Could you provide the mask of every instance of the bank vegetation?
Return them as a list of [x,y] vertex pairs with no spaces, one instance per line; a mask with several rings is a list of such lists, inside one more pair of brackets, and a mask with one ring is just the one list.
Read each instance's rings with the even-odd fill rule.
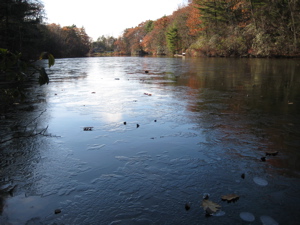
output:
[[253,57],[298,57],[300,54],[300,0],[206,0],[193,0],[190,4],[180,7],[171,15],[162,17],[154,21],[150,20],[141,23],[136,27],[125,29],[123,35],[116,40],[115,45],[115,50],[117,54],[122,54],[141,55],[145,54],[158,55],[169,55],[185,53],[190,56]]

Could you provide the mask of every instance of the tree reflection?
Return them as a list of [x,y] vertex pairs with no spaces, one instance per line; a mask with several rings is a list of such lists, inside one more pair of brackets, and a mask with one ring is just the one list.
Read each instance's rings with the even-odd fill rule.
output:
[[[252,149],[256,149],[258,155],[264,156],[266,151],[271,150],[277,150],[284,153],[285,157],[267,157],[267,161],[276,167],[299,171],[300,167],[297,162],[300,160],[297,150],[299,146],[300,133],[298,132],[300,125],[298,120],[300,109],[298,102],[300,95],[300,77],[295,75],[300,69],[296,60],[245,59],[224,59],[190,59],[191,69],[179,76],[174,88],[181,86],[186,86],[190,87],[185,93],[177,97],[181,98],[189,96],[188,110],[195,113],[195,120],[208,129],[217,128],[223,135],[220,139],[224,142],[229,142],[231,137],[243,140],[254,138],[254,142],[250,144]],[[242,144],[236,144],[235,147],[240,148],[247,147]]]

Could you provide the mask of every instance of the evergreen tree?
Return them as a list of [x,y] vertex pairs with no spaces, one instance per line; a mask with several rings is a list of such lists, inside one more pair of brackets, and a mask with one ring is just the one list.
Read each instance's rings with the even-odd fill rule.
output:
[[43,5],[40,1],[36,0],[1,0],[0,5],[0,44],[2,48],[6,48],[14,52],[23,52],[23,56],[27,54],[27,58],[38,53],[33,51],[38,44],[38,40],[42,37],[37,26],[41,24],[43,16]]
[[167,31],[166,33],[167,45],[168,48],[170,52],[174,53],[173,54],[178,50],[179,38],[178,34],[178,30],[175,26],[171,26]]

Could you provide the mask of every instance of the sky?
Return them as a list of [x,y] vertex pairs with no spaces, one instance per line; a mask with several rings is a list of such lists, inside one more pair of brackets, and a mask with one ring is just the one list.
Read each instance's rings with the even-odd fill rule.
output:
[[138,26],[140,23],[150,19],[152,20],[156,20],[166,15],[170,15],[182,5],[187,4],[187,0],[152,0],[148,1],[140,0],[86,0],[82,1],[70,0],[42,0],[46,14],[47,19],[46,22],[59,24],[62,26],[70,26],[74,24],[78,27],[85,27],[86,33],[96,41],[99,36],[112,36],[116,37],[120,36],[125,29]]

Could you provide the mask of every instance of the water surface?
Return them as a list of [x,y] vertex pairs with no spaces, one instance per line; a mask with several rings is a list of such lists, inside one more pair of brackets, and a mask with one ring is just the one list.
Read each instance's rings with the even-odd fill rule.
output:
[[[300,129],[300,60],[260,59],[208,59],[132,57],[58,59],[50,74],[50,85],[31,89],[27,101],[15,105],[11,111],[1,119],[1,178],[1,224],[248,224],[239,215],[254,215],[255,219],[251,224],[261,224],[267,218],[280,224],[297,224],[299,220],[300,200],[300,166],[299,161]],[[201,205],[203,193],[210,193],[210,199],[222,206],[220,216],[206,217]],[[221,202],[221,196],[235,193],[241,197],[234,203]],[[260,160],[269,152],[278,151],[277,156],[266,156],[266,161]],[[186,202],[191,206],[190,210],[185,210]],[[60,209],[62,213],[54,214],[55,209]],[[86,126],[92,129],[85,131]],[[31,138],[16,138],[22,136]]]

